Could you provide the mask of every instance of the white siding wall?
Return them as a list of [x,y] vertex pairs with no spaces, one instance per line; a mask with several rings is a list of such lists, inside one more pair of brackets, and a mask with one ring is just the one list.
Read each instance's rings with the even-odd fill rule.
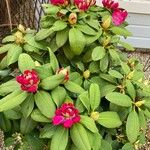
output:
[[[128,10],[129,14],[127,20],[129,24],[128,29],[133,33],[133,37],[128,38],[124,41],[131,43],[134,47],[145,48],[150,48],[150,0],[117,0],[115,1],[119,1],[121,7],[127,10]],[[98,2],[102,0],[97,0],[97,4],[101,4],[102,3]]]

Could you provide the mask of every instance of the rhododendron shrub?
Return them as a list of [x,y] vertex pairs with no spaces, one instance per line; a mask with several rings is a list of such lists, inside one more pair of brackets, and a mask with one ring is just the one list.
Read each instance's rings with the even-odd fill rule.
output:
[[147,121],[150,115],[150,90],[149,81],[144,80],[143,67],[137,59],[133,58],[129,58],[118,48],[121,46],[128,50],[133,52],[134,48],[122,39],[132,35],[126,28],[127,25],[126,20],[128,14],[126,10],[120,8],[119,3],[112,0],[101,0],[103,6],[97,6],[95,0],[52,0],[47,4],[43,4],[44,15],[41,18],[41,27],[38,32],[19,25],[17,29],[13,30],[11,34],[3,39],[0,51],[0,129],[4,131],[5,139],[5,147],[2,147],[0,142],[0,149],[7,149],[11,148],[25,150],[31,149],[36,150],[48,149],[53,150],[130,150],[136,149],[146,142],[145,135],[147,127]]

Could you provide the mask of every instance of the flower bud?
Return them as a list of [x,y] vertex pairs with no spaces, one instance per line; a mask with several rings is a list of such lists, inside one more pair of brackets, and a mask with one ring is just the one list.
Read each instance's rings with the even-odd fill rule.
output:
[[111,17],[109,16],[105,18],[102,24],[102,27],[105,29],[103,30],[107,30],[110,26],[111,22]]
[[134,73],[134,71],[130,72],[127,76],[127,79],[131,79],[133,77]]
[[76,24],[77,20],[77,14],[76,13],[72,13],[69,15],[68,22],[72,25]]
[[58,69],[56,72],[56,74],[64,74],[65,76],[63,83],[67,82],[69,79],[69,73],[68,69],[64,68],[60,68],[62,69]]
[[97,121],[99,118],[99,114],[100,116],[99,112],[95,112],[97,111],[93,112],[92,112],[90,117],[95,121]]
[[137,101],[135,104],[135,106],[139,107],[144,104],[144,101]]
[[35,66],[39,67],[37,66],[41,66],[41,64],[37,61],[34,62]]
[[23,44],[25,41],[23,37],[23,33],[19,31],[18,31],[13,35],[15,36],[15,40],[16,44]]
[[83,76],[86,80],[87,79],[90,77],[90,72],[91,71],[87,70],[83,72]]
[[20,31],[23,33],[25,32],[25,27],[23,25],[19,24],[18,29]]
[[106,38],[103,42],[103,46],[105,47],[109,44],[110,40],[110,37]]

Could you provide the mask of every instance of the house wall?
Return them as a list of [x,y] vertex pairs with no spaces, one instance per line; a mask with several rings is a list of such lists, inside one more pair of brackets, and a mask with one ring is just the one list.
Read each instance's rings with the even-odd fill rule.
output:
[[[127,10],[129,13],[127,20],[129,24],[129,26],[127,28],[133,33],[133,37],[128,37],[130,38],[125,39],[125,41],[131,43],[134,47],[141,48],[150,48],[150,0],[118,0],[121,7]],[[101,0],[97,0],[97,4],[101,5]]]

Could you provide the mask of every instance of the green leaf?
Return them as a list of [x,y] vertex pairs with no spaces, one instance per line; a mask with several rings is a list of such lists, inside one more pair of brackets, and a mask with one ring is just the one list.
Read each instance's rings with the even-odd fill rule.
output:
[[122,62],[121,61],[121,66],[124,73],[124,74],[128,75],[130,73],[130,69],[128,65],[126,64],[128,63]]
[[48,4],[50,5],[46,4],[42,4],[42,8],[43,7],[45,13],[49,15],[53,15],[52,14],[54,15],[58,13],[56,12],[58,12],[60,8],[58,6],[52,5]]
[[127,29],[122,27],[118,27],[114,26],[115,27],[111,27],[110,30],[115,34],[127,37],[128,36],[132,36],[132,33],[127,30]]
[[92,54],[92,60],[95,61],[102,59],[105,55],[106,53],[106,49],[105,51],[104,47],[98,46],[94,48]]
[[32,111],[31,116],[32,119],[37,122],[48,122],[49,124],[50,120],[43,115],[38,109],[36,109]]
[[65,55],[67,58],[67,59],[71,60],[74,56],[74,54],[71,50],[70,46],[66,44],[67,45],[63,46],[63,50]]
[[55,31],[60,31],[66,28],[67,27],[67,23],[61,20],[58,20],[53,24],[52,29]]
[[52,118],[54,116],[55,110],[55,106],[49,93],[44,91],[39,91],[34,95],[35,101],[35,102],[37,106],[43,115],[47,117],[48,118]]
[[0,65],[0,69],[3,69],[7,67],[7,55],[1,60]]
[[128,107],[132,106],[132,101],[130,97],[124,94],[123,94],[116,92],[112,92],[106,95],[106,99],[112,103],[113,103],[120,106]]
[[15,36],[11,35],[7,36],[2,40],[2,43],[13,42],[15,41]]
[[119,44],[121,44],[121,46],[122,46],[128,50],[130,51],[134,51],[135,50],[130,44],[120,41],[119,40]]
[[121,60],[120,59],[119,55],[115,49],[109,49],[109,53],[113,61],[120,63]]
[[15,81],[17,80],[11,80],[7,82],[0,85],[0,95],[4,96],[14,91],[15,91],[15,90],[20,88],[19,84]]
[[86,131],[82,125],[80,124],[74,124],[72,128],[71,127],[70,132],[71,138],[76,147],[80,150],[91,150],[91,148],[88,138]]
[[89,69],[90,73],[97,73],[101,70],[99,70],[99,66],[98,62],[94,61],[92,61],[89,66]]
[[56,74],[58,75],[54,75],[46,78],[42,80],[40,84],[43,89],[47,90],[51,90],[55,88],[60,84],[63,82],[65,77],[64,76],[66,75],[62,74]]
[[25,118],[29,117],[30,113],[31,114],[34,107],[34,98],[33,94],[30,94],[22,104],[21,107],[22,105],[22,113],[24,117]]
[[23,49],[27,52],[34,52],[38,53],[40,51],[38,49],[28,44],[24,44]]
[[134,87],[131,81],[130,80],[126,80],[126,85],[127,91],[130,96],[133,100],[135,100],[136,94],[135,88]]
[[116,86],[111,84],[107,84],[101,87],[101,97],[103,97],[110,93],[111,92],[112,92],[118,87]]
[[82,32],[89,35],[96,35],[96,31],[92,28],[89,26],[85,24],[81,25],[82,24],[79,24],[75,27],[78,29]]
[[92,132],[94,133],[98,132],[98,130],[95,123],[93,119],[87,116],[80,115],[81,118],[80,123]]
[[55,74],[56,72],[59,68],[59,64],[55,55],[49,47],[48,49],[49,51],[50,63],[54,72]]
[[139,119],[140,127],[145,135],[146,132],[147,126],[147,121],[143,111],[141,110],[139,110],[139,115],[138,113]]
[[122,123],[120,119],[118,114],[115,112],[108,111],[106,112],[101,112],[99,115],[99,117],[97,121],[99,124],[107,128],[115,128],[119,127]]
[[15,91],[12,93],[6,96],[0,100],[0,112],[8,110],[13,108],[19,105],[25,100],[28,95],[28,93],[27,92],[19,91],[21,90],[17,91],[19,90]]
[[134,150],[134,146],[130,143],[126,143],[122,148],[121,150]]
[[86,44],[86,41],[84,36],[82,32],[79,30],[75,28],[71,28],[73,29],[70,29],[69,34],[69,41],[71,49],[75,55],[80,55],[82,52]]
[[57,128],[57,127],[51,124],[46,124],[42,129],[40,133],[40,136],[38,137],[43,138],[47,138],[45,139],[49,138],[52,138],[53,134],[54,135]]
[[100,61],[100,70],[103,72],[107,70],[109,62],[109,58],[107,53]]
[[101,141],[101,146],[102,150],[112,150],[112,146],[111,145],[108,141],[104,140]]
[[5,111],[4,112],[5,117],[11,120],[20,119],[22,116],[22,114],[18,111],[14,109],[9,110]]
[[144,103],[144,105],[148,108],[150,108],[150,98],[144,98],[142,99]]
[[51,29],[53,28],[48,28],[50,29],[43,29],[39,30],[39,32],[35,35],[35,39],[36,41],[40,41],[45,39],[49,37],[49,36],[55,31]]
[[116,78],[121,79],[123,78],[123,75],[119,72],[115,70],[109,70],[109,72],[108,73],[112,76]]
[[100,25],[98,20],[93,20],[95,19],[91,20],[93,19],[86,21],[88,25],[95,29],[99,31],[100,29]]
[[31,70],[35,68],[35,64],[31,57],[30,56],[30,55],[23,53],[21,54],[20,55],[18,60],[18,64],[19,68],[20,69],[22,73],[26,70]]
[[8,66],[14,63],[18,60],[19,56],[22,52],[22,48],[19,46],[18,46],[15,45],[11,47],[11,50],[10,48],[7,54],[7,64]]
[[82,92],[79,96],[79,99],[88,111],[90,111],[90,104],[89,95],[87,91],[84,91],[86,92]]
[[93,111],[98,108],[101,100],[100,89],[98,84],[94,83],[93,82],[90,86],[89,93],[90,99],[90,103],[92,111]]
[[56,33],[56,43],[58,47],[62,47],[66,42],[68,38],[68,33],[69,33],[68,29],[69,28],[65,29]]
[[60,107],[64,101],[66,97],[66,93],[67,94],[65,89],[62,87],[59,86],[57,87],[56,88],[52,90],[51,95],[53,100],[57,106],[58,107]]
[[82,87],[75,83],[71,81],[67,81],[64,85],[67,90],[71,92],[80,94],[85,91]]
[[38,122],[36,122],[29,117],[28,118],[24,119],[26,118],[22,118],[20,124],[20,130],[22,134],[26,134],[29,133],[36,127],[37,123]]
[[8,51],[9,51],[9,48],[10,50],[13,45],[14,47],[14,44],[7,44],[0,47],[0,54],[2,54]]
[[50,149],[55,150],[65,150],[68,142],[68,129],[63,128],[65,127],[59,126],[56,130],[52,138],[51,145]]
[[136,141],[139,134],[139,119],[138,115],[134,109],[132,112],[131,111],[127,119],[126,128],[126,133],[128,138],[131,143],[134,143]]

